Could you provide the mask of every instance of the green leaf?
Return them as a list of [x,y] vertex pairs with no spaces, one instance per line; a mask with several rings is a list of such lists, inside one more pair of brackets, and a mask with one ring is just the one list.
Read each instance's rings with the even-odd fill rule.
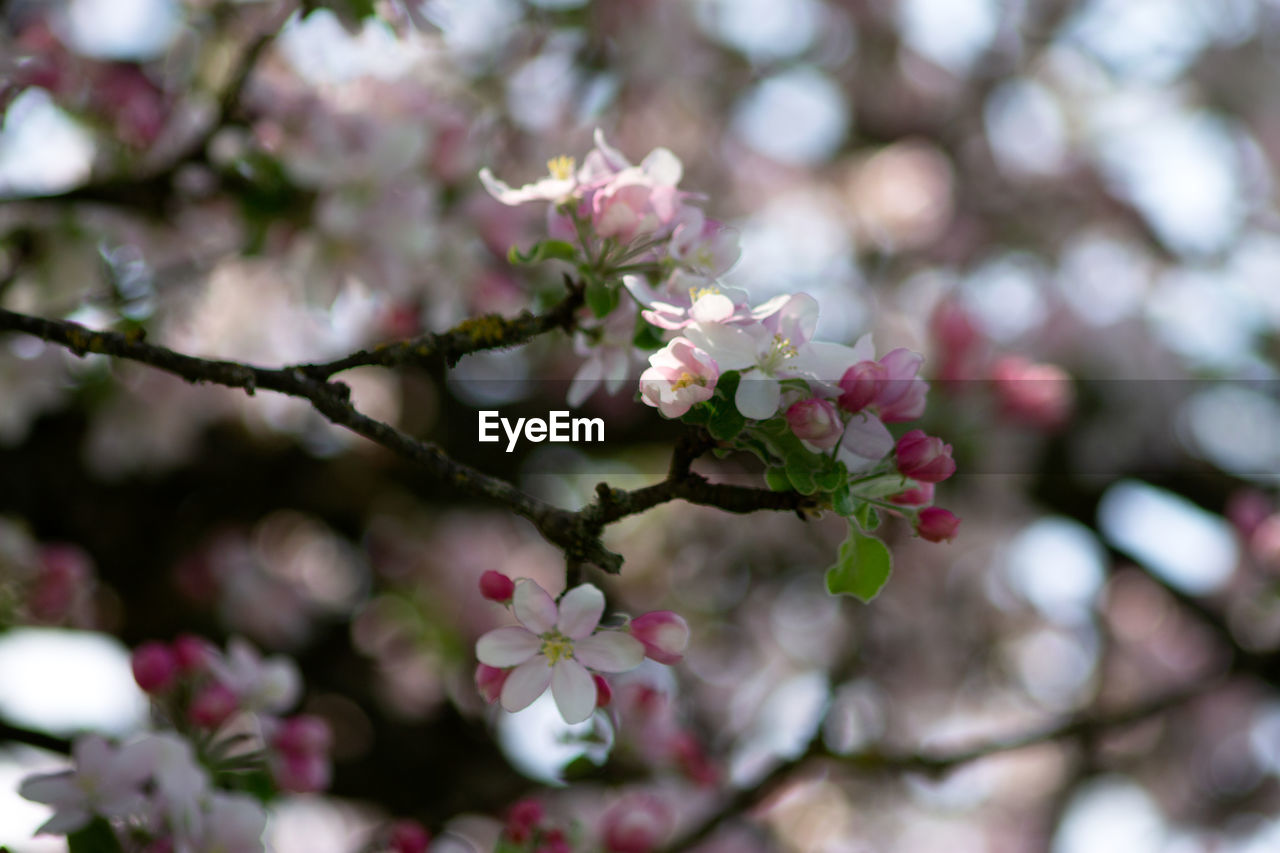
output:
[[812,472],[805,469],[797,469],[790,465],[790,460],[788,460],[788,465],[785,470],[788,478],[794,489],[804,495],[812,495],[817,491],[817,487]]
[[819,489],[824,492],[833,492],[844,484],[846,476],[842,463],[836,462],[823,470],[815,473],[814,478]]
[[863,535],[851,524],[849,534],[840,547],[836,563],[827,570],[826,581],[828,591],[835,595],[850,595],[864,602],[870,602],[877,595],[889,578],[891,571],[891,556],[886,546],[878,539]]
[[69,853],[122,853],[122,848],[115,834],[104,818],[97,817],[85,827],[68,835]]
[[684,415],[679,419],[684,422],[692,425],[701,426],[705,426],[709,421],[713,413],[713,408],[709,403],[704,402],[695,405]]
[[853,512],[853,517],[863,531],[870,532],[874,530],[879,526],[880,518],[876,508],[871,503],[863,503]]
[[791,491],[791,482],[787,474],[786,469],[779,467],[771,467],[765,470],[765,480],[768,487],[774,491]]
[[594,315],[599,318],[605,317],[617,306],[619,299],[619,288],[602,282],[592,282],[587,285],[584,295],[586,303]]
[[746,419],[738,410],[732,401],[722,401],[720,405],[716,407],[714,413],[709,420],[707,426],[712,437],[718,440],[729,440],[735,438],[746,425]]
[[527,253],[523,253],[513,245],[508,252],[508,261],[514,265],[529,265],[552,259],[571,261],[575,260],[579,254],[575,246],[565,241],[551,240],[544,240],[533,245]]

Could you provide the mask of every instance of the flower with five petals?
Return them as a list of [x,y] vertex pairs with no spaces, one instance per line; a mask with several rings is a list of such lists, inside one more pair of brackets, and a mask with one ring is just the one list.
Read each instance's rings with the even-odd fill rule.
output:
[[640,641],[620,630],[597,630],[605,605],[603,593],[591,583],[578,586],[564,593],[559,604],[534,580],[518,580],[513,598],[513,610],[521,625],[495,629],[478,638],[476,650],[478,660],[485,665],[501,668],[514,667],[501,689],[500,703],[509,712],[520,711],[534,702],[549,686],[562,716],[569,724],[588,720],[597,704],[597,689],[589,669],[607,673],[625,672],[641,664],[646,651]]

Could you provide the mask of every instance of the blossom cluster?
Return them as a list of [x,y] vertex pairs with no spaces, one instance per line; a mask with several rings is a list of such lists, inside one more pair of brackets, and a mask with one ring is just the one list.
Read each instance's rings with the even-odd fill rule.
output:
[[152,699],[155,718],[162,727],[117,744],[95,734],[78,737],[72,746],[72,769],[26,778],[19,789],[23,797],[54,807],[54,813],[38,832],[71,835],[106,826],[122,851],[223,851],[227,853],[253,853],[264,850],[262,838],[267,821],[263,792],[315,792],[329,785],[331,734],[325,721],[309,715],[281,716],[298,701],[302,683],[295,665],[285,657],[264,659],[246,642],[233,638],[225,654],[201,638],[185,635],[170,643],[148,642],[135,649],[131,663],[136,682]]
[[476,651],[479,664],[475,677],[478,689],[488,702],[499,702],[509,713],[525,709],[549,688],[565,722],[574,723],[586,721],[597,707],[606,707],[612,700],[612,688],[604,675],[629,671],[640,665],[646,657],[665,664],[678,663],[689,640],[689,628],[682,617],[669,611],[655,611],[636,617],[617,629],[599,626],[606,606],[603,593],[592,584],[583,584],[565,592],[558,602],[533,579],[514,580],[491,570],[482,576],[479,587],[486,598],[509,606],[520,625],[491,630],[477,640]]
[[[953,539],[960,521],[950,511],[933,506],[934,486],[955,472],[951,445],[916,428],[896,437],[889,427],[924,416],[929,385],[920,375],[923,356],[899,347],[878,357],[869,334],[851,346],[816,339],[820,304],[811,295],[794,292],[754,305],[745,293],[719,281],[741,254],[734,233],[697,207],[698,196],[679,188],[684,166],[672,152],[658,147],[635,166],[597,131],[595,146],[578,169],[570,157],[551,160],[547,177],[515,189],[482,170],[481,181],[503,203],[548,202],[549,239],[511,257],[518,262],[554,259],[576,263],[592,316],[579,326],[578,349],[589,356],[570,387],[570,404],[579,404],[602,383],[611,391],[623,386],[636,351],[652,350],[639,380],[640,400],[667,416],[704,428],[723,450],[750,451],[763,461],[769,486],[815,496],[814,503],[856,521],[855,538],[876,527],[879,510],[909,517],[918,535],[933,542]],[[854,590],[837,588],[829,576],[831,590],[871,596],[880,586],[866,582]]]

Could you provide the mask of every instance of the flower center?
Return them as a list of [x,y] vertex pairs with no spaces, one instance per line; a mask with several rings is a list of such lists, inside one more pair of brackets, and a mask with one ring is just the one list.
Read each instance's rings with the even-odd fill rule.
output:
[[705,386],[705,378],[700,376],[696,376],[685,370],[672,386],[672,390],[680,390],[694,384]]
[[567,180],[572,176],[576,160],[572,157],[561,155],[548,161],[547,165],[550,176],[558,180]]
[[573,644],[572,640],[554,631],[544,635],[541,652],[548,660],[548,664],[553,666],[561,660],[572,658],[573,654]]
[[691,303],[696,303],[702,297],[708,295],[715,295],[720,293],[719,288],[712,286],[699,288],[697,287],[691,287],[689,291]]

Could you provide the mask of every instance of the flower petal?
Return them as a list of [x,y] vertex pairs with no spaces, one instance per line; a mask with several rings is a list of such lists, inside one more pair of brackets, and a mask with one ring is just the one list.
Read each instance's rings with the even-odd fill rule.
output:
[[85,808],[72,808],[71,809],[59,810],[37,829],[35,834],[64,835],[75,831],[87,825],[92,819],[92,814]]
[[512,626],[492,630],[478,639],[476,646],[477,660],[487,665],[500,668],[522,664],[535,655],[541,646],[541,639],[524,628]]
[[539,655],[518,666],[512,671],[503,687],[500,699],[502,707],[509,712],[516,712],[528,707],[546,690],[552,679],[552,670],[544,656]]
[[76,782],[72,771],[67,771],[27,777],[19,784],[18,792],[21,797],[36,802],[59,806],[66,803],[72,803],[84,800],[84,793]]
[[572,660],[563,660],[552,666],[551,687],[553,696],[562,716],[567,723],[578,723],[589,719],[595,707],[597,696],[595,683],[591,676],[583,666]]
[[574,645],[574,657],[583,665],[602,672],[612,673],[628,671],[638,666],[643,660],[645,652],[644,645],[638,640],[626,633],[619,631],[603,631],[577,641]]
[[863,458],[878,460],[894,449],[895,440],[879,418],[871,416],[855,416],[848,425],[841,443],[841,448]]
[[557,608],[554,600],[542,587],[532,580],[523,579],[517,582],[513,598],[513,606],[516,617],[524,627],[535,634],[544,634],[555,626],[557,618]]
[[735,396],[736,407],[743,416],[759,420],[766,420],[776,413],[779,405],[781,389],[778,380],[756,372],[743,375]]
[[599,622],[604,610],[605,600],[603,593],[592,584],[583,584],[567,592],[560,602],[558,628],[560,632],[575,640],[587,637],[594,631]]

